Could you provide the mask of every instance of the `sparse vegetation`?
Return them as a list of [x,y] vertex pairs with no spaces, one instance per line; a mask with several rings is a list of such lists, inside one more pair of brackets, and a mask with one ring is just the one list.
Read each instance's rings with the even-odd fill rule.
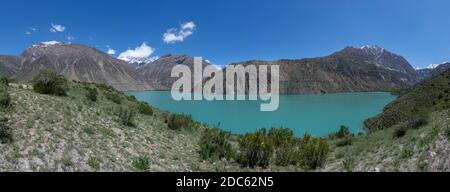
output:
[[41,94],[45,94],[59,96],[66,96],[67,94],[68,86],[68,82],[65,77],[51,70],[41,70],[34,76],[32,80],[33,88],[34,91]]

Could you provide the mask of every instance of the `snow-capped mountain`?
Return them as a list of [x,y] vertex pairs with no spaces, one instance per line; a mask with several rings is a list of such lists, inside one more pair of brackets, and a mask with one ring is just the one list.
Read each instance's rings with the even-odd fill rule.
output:
[[335,57],[341,57],[364,61],[375,65],[382,68],[392,71],[394,71],[406,74],[408,77],[407,81],[413,83],[418,81],[417,76],[417,72],[410,64],[406,59],[399,55],[393,53],[381,47],[374,45],[366,45],[359,48],[352,47],[348,47],[334,54]]

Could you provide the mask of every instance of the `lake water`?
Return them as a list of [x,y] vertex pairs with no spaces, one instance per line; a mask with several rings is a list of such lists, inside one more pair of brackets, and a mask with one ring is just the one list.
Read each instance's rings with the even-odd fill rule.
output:
[[138,100],[147,102],[155,107],[175,113],[183,113],[192,115],[193,119],[206,124],[222,128],[233,133],[241,134],[254,131],[260,128],[283,127],[290,127],[298,137],[307,132],[315,136],[324,136],[339,129],[341,125],[348,125],[353,133],[363,132],[363,121],[380,113],[385,105],[395,99],[395,96],[385,92],[343,93],[316,95],[280,95],[279,107],[277,111],[269,112],[260,112],[260,101],[174,101],[171,96],[170,91],[142,91],[140,92],[127,92],[126,95],[134,95]]

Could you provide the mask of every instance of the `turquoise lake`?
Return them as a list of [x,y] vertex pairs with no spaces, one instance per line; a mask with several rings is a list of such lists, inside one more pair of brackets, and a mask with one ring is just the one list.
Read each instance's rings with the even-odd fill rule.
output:
[[363,121],[380,113],[384,107],[386,105],[395,99],[395,96],[385,92],[343,93],[316,95],[280,95],[279,106],[278,111],[268,112],[260,112],[260,105],[261,101],[176,101],[172,99],[170,91],[141,91],[139,92],[127,92],[126,95],[134,95],[138,100],[147,102],[153,106],[174,113],[180,113],[189,114],[197,121],[229,131],[233,133],[241,134],[254,131],[260,128],[283,127],[288,127],[292,129],[297,136],[301,136],[306,132],[316,136],[324,136],[339,129],[341,125],[349,126],[351,131],[355,133],[364,132]]

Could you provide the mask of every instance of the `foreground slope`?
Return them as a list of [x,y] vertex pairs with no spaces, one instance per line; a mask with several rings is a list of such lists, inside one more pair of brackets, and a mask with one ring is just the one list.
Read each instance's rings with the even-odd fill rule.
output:
[[332,148],[326,164],[320,171],[344,171],[395,172],[401,171],[404,172],[418,171],[437,172],[446,172],[450,171],[450,110],[443,110],[434,112],[429,114],[428,124],[414,129],[408,129],[404,136],[399,138],[395,137],[401,125],[394,126],[388,129],[376,131],[367,135],[359,136],[355,137],[351,145],[343,146],[339,146],[339,140],[334,140],[330,141]]
[[400,92],[398,98],[387,106],[381,114],[364,122],[370,131],[367,135],[357,136],[351,139],[351,142],[339,140],[329,140],[334,147],[327,163],[323,170],[326,171],[434,171],[450,171],[450,70],[449,70],[435,77],[429,79],[418,85],[413,88]]
[[10,108],[0,112],[2,118],[9,118],[8,123],[12,130],[13,139],[11,143],[0,144],[0,171],[140,171],[134,164],[141,157],[148,158],[150,166],[149,171],[189,171],[200,166],[197,150],[198,133],[179,132],[168,129],[164,121],[165,112],[155,111],[153,116],[138,114],[135,119],[136,127],[128,127],[121,124],[118,120],[116,112],[121,107],[130,107],[135,105],[135,101],[119,96],[123,103],[117,104],[105,98],[109,91],[100,89],[99,98],[97,102],[88,101],[85,97],[85,90],[82,85],[74,85],[66,98],[39,94],[22,87],[9,89],[13,104]]

